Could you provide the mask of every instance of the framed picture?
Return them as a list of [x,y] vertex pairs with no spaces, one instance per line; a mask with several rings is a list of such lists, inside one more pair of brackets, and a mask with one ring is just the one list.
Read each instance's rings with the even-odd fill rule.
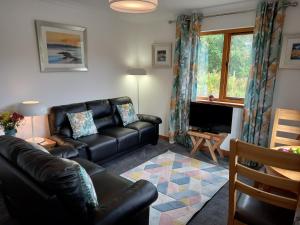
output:
[[152,47],[152,55],[153,67],[165,67],[167,68],[172,66],[172,44],[170,43],[160,43],[156,44],[153,44]]
[[283,39],[283,43],[282,48],[280,63],[280,68],[295,69],[300,69],[300,34],[295,34],[297,35],[285,35]]
[[36,27],[37,36],[39,52],[41,72],[58,72],[81,71],[87,71],[87,47],[86,38],[87,40],[86,28],[82,27],[42,21],[35,21]]

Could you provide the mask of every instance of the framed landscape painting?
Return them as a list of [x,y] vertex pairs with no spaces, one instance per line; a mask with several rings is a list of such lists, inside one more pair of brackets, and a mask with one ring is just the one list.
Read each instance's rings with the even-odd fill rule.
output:
[[87,59],[86,28],[82,27],[50,22],[43,21],[35,20],[36,28],[40,60],[40,67],[42,72],[58,72],[81,71],[88,71],[87,63]]
[[295,69],[300,69],[300,34],[296,34],[298,35],[285,35],[283,39],[283,44],[282,48],[280,64],[280,68]]
[[172,66],[172,44],[170,43],[161,43],[157,44],[153,44],[152,49],[153,67],[157,67],[157,68],[161,67],[165,67],[168,68]]

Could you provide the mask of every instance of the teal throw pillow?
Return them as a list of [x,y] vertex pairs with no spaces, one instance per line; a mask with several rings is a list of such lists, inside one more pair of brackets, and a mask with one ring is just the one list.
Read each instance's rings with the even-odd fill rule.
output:
[[86,136],[98,133],[93,119],[93,115],[92,110],[87,111],[78,113],[67,113],[67,116],[71,125],[71,126],[73,133],[73,137],[74,139],[78,139],[80,137]]
[[139,120],[136,114],[132,103],[128,103],[128,104],[117,105],[117,108],[122,120],[124,126],[125,126],[134,122],[139,121]]

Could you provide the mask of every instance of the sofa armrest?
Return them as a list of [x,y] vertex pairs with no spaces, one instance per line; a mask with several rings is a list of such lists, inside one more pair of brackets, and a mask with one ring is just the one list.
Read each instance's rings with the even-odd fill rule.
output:
[[156,116],[143,114],[139,114],[137,115],[140,120],[142,121],[149,122],[153,124],[157,124],[157,125],[162,123],[162,122],[161,118]]
[[78,151],[84,149],[88,146],[87,144],[73,139],[72,138],[60,135],[54,135],[49,138],[56,142],[58,146],[66,146],[74,148],[78,150]]
[[79,153],[78,150],[70,146],[65,145],[65,146],[63,145],[61,146],[59,146],[54,148],[48,151],[53,155],[61,158],[71,159],[69,158],[72,158],[79,157]]
[[95,212],[92,223],[94,225],[103,225],[120,224],[124,219],[134,215],[138,212],[148,207],[157,199],[158,195],[157,189],[153,184],[149,182],[144,180],[140,180],[132,185],[127,189],[120,195],[113,198],[110,202],[105,205],[100,206],[100,208]]

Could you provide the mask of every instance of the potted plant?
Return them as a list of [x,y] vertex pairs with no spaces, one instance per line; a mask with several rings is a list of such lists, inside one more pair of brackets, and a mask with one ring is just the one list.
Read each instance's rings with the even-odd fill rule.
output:
[[0,126],[4,131],[5,135],[14,136],[16,135],[17,131],[17,129],[16,129],[20,124],[21,122],[24,118],[24,116],[20,114],[15,112],[11,113],[12,112],[4,112],[0,114]]

